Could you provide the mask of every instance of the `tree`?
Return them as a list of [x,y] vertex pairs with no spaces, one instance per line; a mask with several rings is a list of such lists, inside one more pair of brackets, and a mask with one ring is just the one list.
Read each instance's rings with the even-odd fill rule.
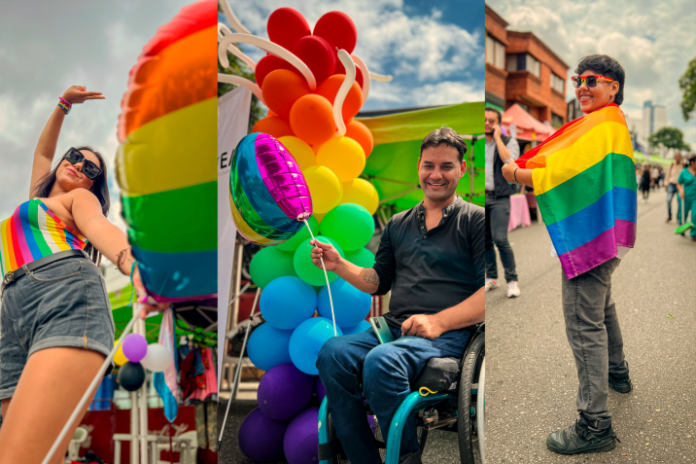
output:
[[696,57],[690,61],[688,68],[679,80],[679,86],[682,91],[683,97],[681,104],[682,114],[685,121],[689,120],[696,107]]
[[668,149],[683,150],[690,151],[690,146],[683,141],[683,134],[680,129],[673,127],[664,127],[654,134],[649,137],[650,146],[654,148],[661,147]]

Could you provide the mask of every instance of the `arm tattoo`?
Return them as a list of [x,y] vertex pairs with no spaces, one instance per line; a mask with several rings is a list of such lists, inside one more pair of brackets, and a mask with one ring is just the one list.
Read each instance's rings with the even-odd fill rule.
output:
[[104,218],[106,217],[102,214],[99,214],[92,216],[88,218],[88,221],[92,221],[91,220],[100,218]]
[[364,273],[363,274],[363,279],[366,283],[371,284],[375,286],[379,286],[379,277],[375,270],[373,269],[366,269]]

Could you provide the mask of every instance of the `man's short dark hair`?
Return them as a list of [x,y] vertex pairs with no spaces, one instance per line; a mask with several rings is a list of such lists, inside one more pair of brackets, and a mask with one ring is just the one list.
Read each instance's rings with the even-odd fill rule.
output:
[[580,75],[587,70],[592,71],[615,80],[619,83],[619,90],[615,96],[614,101],[617,105],[621,105],[623,99],[623,95],[625,79],[625,70],[618,61],[610,56],[596,54],[583,57],[579,60],[577,68],[575,70],[576,75]]
[[464,138],[451,128],[444,127],[434,130],[426,136],[421,145],[420,153],[422,158],[423,151],[427,148],[439,146],[443,144],[453,147],[458,151],[458,159],[460,163],[463,163],[464,157],[467,151],[467,147]]
[[502,115],[500,111],[492,107],[486,107],[485,110],[485,112],[493,112],[497,115],[498,119],[498,124],[500,124],[502,120]]

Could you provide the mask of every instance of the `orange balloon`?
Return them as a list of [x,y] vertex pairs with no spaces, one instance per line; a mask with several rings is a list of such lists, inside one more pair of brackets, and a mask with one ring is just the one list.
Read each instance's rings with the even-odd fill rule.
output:
[[[344,121],[348,121],[357,114],[362,106],[362,91],[357,82],[354,82],[344,101],[342,109],[342,114]],[[345,79],[345,75],[339,74],[329,76],[317,89],[317,93],[323,96],[333,105],[339,89]]]
[[273,112],[273,111],[269,110],[267,113],[267,116],[278,116],[274,113]]
[[327,99],[320,95],[313,94],[309,94],[301,97],[295,102],[291,109],[289,119],[291,127],[296,136],[311,145],[316,146],[321,145],[334,135],[336,128],[333,118],[333,113],[332,106]]
[[310,93],[310,91],[304,78],[291,71],[284,69],[277,69],[268,74],[263,81],[262,92],[266,106],[277,115],[283,118],[287,119],[294,103],[301,97]]
[[346,126],[347,130],[345,136],[353,139],[359,143],[363,149],[367,158],[370,154],[374,145],[373,137],[369,129],[362,123],[352,119]]
[[294,136],[292,129],[287,121],[277,116],[267,116],[256,123],[251,132],[260,132],[265,133],[277,138],[288,136]]

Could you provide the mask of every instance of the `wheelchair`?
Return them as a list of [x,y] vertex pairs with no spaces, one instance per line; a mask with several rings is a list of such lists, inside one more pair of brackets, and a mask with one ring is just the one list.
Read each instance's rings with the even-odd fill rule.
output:
[[[412,385],[413,392],[402,402],[393,418],[386,445],[378,429],[375,434],[375,442],[386,464],[398,464],[401,438],[406,421],[415,416],[420,449],[405,464],[418,463],[425,448],[429,431],[435,429],[457,433],[461,464],[483,464],[485,460],[485,323],[480,323],[476,328],[468,342],[462,358],[432,358]],[[323,399],[319,413],[319,464],[340,464],[345,454],[337,437],[328,410],[327,398]],[[368,407],[368,414],[372,414]]]

